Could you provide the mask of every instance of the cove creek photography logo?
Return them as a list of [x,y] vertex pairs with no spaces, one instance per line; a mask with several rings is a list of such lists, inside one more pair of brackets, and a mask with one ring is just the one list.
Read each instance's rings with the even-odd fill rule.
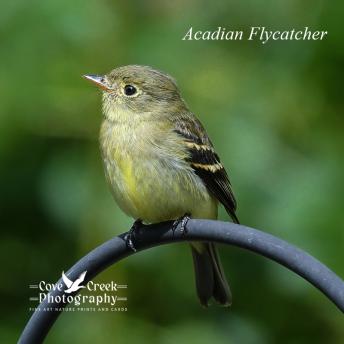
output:
[[[42,281],[36,284],[30,284],[29,287],[32,290],[38,291],[38,295],[33,296],[28,299],[32,302],[39,302],[38,306],[29,308],[30,311],[61,311],[68,312],[75,311],[94,312],[98,311],[105,312],[126,312],[127,308],[126,303],[127,297],[123,295],[123,290],[128,288],[126,284],[118,284],[113,281],[106,283],[98,283],[91,281],[84,283],[87,271],[83,271],[77,278],[73,280],[67,276],[63,271],[62,274],[62,281],[55,284]],[[74,295],[74,293],[80,290],[82,288],[82,294]]]

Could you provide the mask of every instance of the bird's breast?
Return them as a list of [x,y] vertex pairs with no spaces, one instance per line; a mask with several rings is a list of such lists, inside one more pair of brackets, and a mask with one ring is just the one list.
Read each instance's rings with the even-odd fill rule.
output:
[[189,212],[192,206],[205,200],[210,202],[211,213],[214,213],[214,202],[209,196],[208,192],[198,176],[196,176],[184,158],[186,154],[181,147],[179,148],[174,136],[170,136],[167,130],[160,141],[155,134],[163,134],[163,129],[157,133],[149,127],[136,128],[124,125],[114,125],[105,122],[102,126],[100,136],[101,149],[106,175],[115,199],[121,209],[133,218],[140,218],[148,222],[155,222],[175,218]]
[[151,180],[156,180],[158,176],[157,170],[158,160],[156,151],[152,145],[151,139],[154,135],[151,128],[143,123],[139,125],[135,123],[124,123],[114,124],[108,121],[104,121],[101,128],[100,137],[101,150],[107,179],[111,187],[112,192],[118,204],[124,212],[133,217],[138,217],[138,212],[144,208],[147,198],[153,189]]

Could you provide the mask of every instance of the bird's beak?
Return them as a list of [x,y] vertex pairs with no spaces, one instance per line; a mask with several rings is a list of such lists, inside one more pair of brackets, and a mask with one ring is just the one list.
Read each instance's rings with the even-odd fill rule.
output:
[[110,91],[111,89],[107,86],[105,82],[105,78],[103,76],[97,75],[83,75],[84,78],[88,80],[89,80],[94,83],[100,88],[106,91]]

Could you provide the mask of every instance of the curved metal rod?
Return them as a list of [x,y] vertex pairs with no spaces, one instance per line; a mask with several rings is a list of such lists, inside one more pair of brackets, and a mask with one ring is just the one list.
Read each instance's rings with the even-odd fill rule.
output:
[[[188,221],[185,233],[180,231],[180,225],[172,231],[172,222],[167,222],[143,226],[134,232],[133,239],[137,252],[151,247],[169,243],[185,241],[210,241],[232,245],[247,249],[273,260],[298,274],[312,284],[327,296],[340,310],[344,313],[344,282],[323,264],[302,250],[276,237],[258,230],[233,223],[210,220],[200,220],[192,219]],[[111,239],[93,250],[76,263],[68,272],[69,277],[74,281],[83,271],[87,270],[86,283],[92,279],[109,266],[134,253],[126,244],[124,239],[125,233]],[[47,298],[41,303],[40,307],[59,308],[54,311],[37,311],[33,313],[20,338],[18,343],[41,343],[46,336],[62,310],[67,304],[47,304]],[[55,290],[50,293],[55,296],[63,295],[64,291]],[[61,279],[57,283],[62,283]]]

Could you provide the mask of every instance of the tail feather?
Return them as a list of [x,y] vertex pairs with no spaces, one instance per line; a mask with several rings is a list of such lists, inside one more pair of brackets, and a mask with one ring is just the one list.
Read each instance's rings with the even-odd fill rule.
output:
[[202,305],[207,307],[212,296],[221,305],[226,306],[230,306],[232,302],[232,298],[230,289],[223,271],[221,263],[216,249],[214,243],[193,243],[191,246],[195,272],[195,277],[197,293],[200,301]]

